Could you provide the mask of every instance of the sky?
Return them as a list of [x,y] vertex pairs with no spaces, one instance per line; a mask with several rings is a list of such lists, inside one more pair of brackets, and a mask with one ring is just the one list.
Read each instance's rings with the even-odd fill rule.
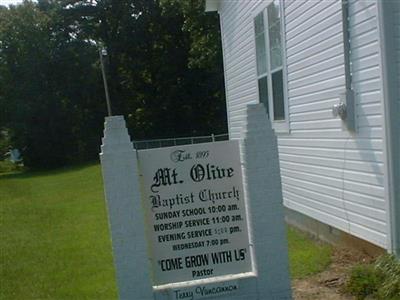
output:
[[0,0],[0,5],[6,5],[13,4],[17,4],[22,2],[22,0]]

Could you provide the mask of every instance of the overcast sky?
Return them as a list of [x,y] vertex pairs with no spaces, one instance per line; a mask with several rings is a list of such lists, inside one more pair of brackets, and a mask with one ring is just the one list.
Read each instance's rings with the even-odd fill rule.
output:
[[22,0],[0,0],[0,5],[6,5],[13,4],[17,4],[22,2]]

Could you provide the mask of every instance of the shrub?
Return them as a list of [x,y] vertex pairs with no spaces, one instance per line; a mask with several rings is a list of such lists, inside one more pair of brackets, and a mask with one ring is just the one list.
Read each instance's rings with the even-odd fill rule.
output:
[[0,127],[0,160],[2,160],[4,159],[6,154],[9,150],[10,146],[10,140],[8,131],[5,129]]
[[383,279],[376,293],[377,299],[390,299],[394,300],[396,299],[400,299],[400,261],[393,255],[384,255],[379,258],[376,263],[375,266],[376,271],[380,274]]
[[373,265],[358,265],[353,267],[350,273],[350,277],[348,282],[346,286],[346,291],[355,296],[359,300],[363,299],[369,295],[376,293],[378,289],[379,283],[381,280],[378,273]]
[[3,160],[2,162],[0,159],[0,174],[5,173],[9,173],[19,171],[23,169],[23,167],[13,163],[12,162],[8,160]]
[[381,300],[396,300],[400,299],[400,261],[393,255],[384,255],[379,257],[374,264],[364,265],[359,265],[352,268],[350,272],[350,277],[346,285],[345,291],[353,295],[359,300],[364,299],[368,296],[372,296],[376,299]]

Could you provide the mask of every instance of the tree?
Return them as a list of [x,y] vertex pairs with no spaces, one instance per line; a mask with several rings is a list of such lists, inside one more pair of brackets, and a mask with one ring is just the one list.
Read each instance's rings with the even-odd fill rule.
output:
[[204,3],[200,0],[183,1],[173,0],[38,0],[37,4],[26,0],[22,5],[0,9],[0,107],[5,116],[1,118],[0,127],[7,128],[14,146],[24,150],[25,162],[32,167],[55,166],[89,159],[97,156],[105,108],[97,51],[100,43],[107,48],[108,56],[107,72],[113,112],[125,116],[131,135],[135,139],[142,139],[201,135],[226,132],[222,60],[218,16],[204,14]]
[[98,69],[93,65],[97,60],[97,50],[88,43],[74,38],[68,26],[57,12],[57,3],[46,11],[31,1],[0,11],[0,83],[1,87],[0,102],[3,113],[1,125],[9,129],[13,146],[23,150],[24,161],[30,167],[51,167],[89,158],[89,148],[93,148],[93,144],[88,138],[90,133],[85,131],[88,123],[96,123],[90,134],[102,127],[99,115],[104,115],[104,109],[96,103],[98,98],[100,82]]
[[110,86],[113,109],[125,115],[132,135],[135,139],[186,136],[226,132],[226,125],[221,46],[219,36],[218,16],[204,14],[204,1],[150,0],[100,0],[90,6],[91,1],[75,1],[73,7],[69,12],[79,22],[80,32],[88,38],[101,41],[106,45],[109,55],[109,70]]

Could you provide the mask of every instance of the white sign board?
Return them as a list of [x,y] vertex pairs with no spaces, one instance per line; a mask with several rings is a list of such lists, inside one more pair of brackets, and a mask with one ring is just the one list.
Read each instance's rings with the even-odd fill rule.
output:
[[138,151],[139,167],[141,175],[142,200],[145,213],[146,232],[149,245],[150,257],[152,262],[153,286],[240,273],[251,272],[251,260],[249,248],[249,241],[242,181],[239,148],[238,141],[220,142]]

